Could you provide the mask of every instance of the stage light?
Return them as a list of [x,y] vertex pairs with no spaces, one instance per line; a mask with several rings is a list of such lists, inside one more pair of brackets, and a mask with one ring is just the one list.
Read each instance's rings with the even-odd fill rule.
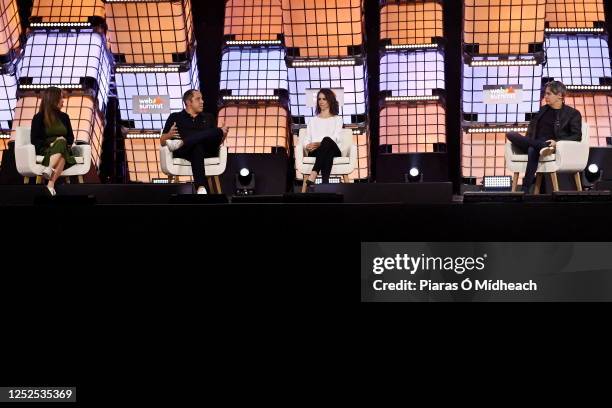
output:
[[395,97],[391,96],[385,98],[385,102],[406,102],[429,101],[437,101],[441,98],[440,97],[436,95],[432,95],[428,96],[399,96]]
[[585,176],[588,182],[592,183],[599,180],[602,176],[602,172],[598,165],[594,163],[588,165],[587,169],[585,172]]
[[512,187],[512,177],[508,176],[484,176],[483,181],[484,191],[510,191]]
[[545,33],[549,34],[572,33],[587,33],[591,34],[604,33],[604,28],[597,28],[591,27],[589,28],[545,28]]
[[419,168],[415,167],[412,167],[406,175],[405,173],[405,181],[408,182],[421,182],[423,177],[423,175]]
[[255,175],[247,168],[242,168],[239,172],[235,177],[236,191],[236,195],[253,195],[255,192]]

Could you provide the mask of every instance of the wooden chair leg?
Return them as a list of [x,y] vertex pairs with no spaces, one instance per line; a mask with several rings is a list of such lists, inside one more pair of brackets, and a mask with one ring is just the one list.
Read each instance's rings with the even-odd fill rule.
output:
[[28,177],[24,177],[24,184],[29,184],[30,178]]
[[307,191],[307,178],[304,174],[303,179],[303,183],[301,192],[304,193]]
[[513,173],[512,188],[512,192],[516,192],[517,190],[518,184],[519,172],[515,172]]
[[42,184],[42,176],[37,176],[36,179],[36,183],[37,185]]
[[534,194],[536,194],[536,195],[540,193],[540,191],[542,180],[542,173],[537,173],[536,177],[536,181],[534,190]]
[[346,174],[344,175],[343,176],[343,182],[346,183],[350,183],[350,180],[348,175]]
[[582,187],[581,180],[580,172],[578,172],[574,174],[574,178],[577,190],[578,192],[582,191]]
[[550,172],[551,182],[552,180],[553,190],[554,192],[558,192],[559,190],[559,186],[558,182],[557,173],[555,172],[551,173]]
[[84,184],[84,177],[83,175],[79,175],[78,178],[78,183],[80,184]]
[[210,192],[213,192],[214,189],[213,186],[211,179],[211,177],[207,177],[207,182],[209,189]]
[[219,176],[214,176],[214,180],[216,185],[217,192],[218,194],[222,194],[222,189],[220,181]]

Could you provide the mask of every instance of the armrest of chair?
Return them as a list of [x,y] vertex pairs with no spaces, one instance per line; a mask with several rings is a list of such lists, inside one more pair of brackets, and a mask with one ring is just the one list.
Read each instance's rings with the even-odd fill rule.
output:
[[223,145],[221,145],[219,149],[219,156],[220,164],[223,169],[224,173],[227,165],[228,150],[227,146]]
[[170,174],[169,170],[169,166],[172,165],[173,156],[167,146],[161,146],[160,149],[160,166],[164,174]]
[[21,175],[31,176],[36,173],[37,173],[36,168],[37,165],[36,160],[36,151],[34,145],[30,144],[25,144],[27,145],[15,146],[15,159],[17,170]]
[[304,149],[300,139],[298,139],[298,142],[294,149],[295,155],[295,163],[296,169],[299,169],[298,165],[299,167],[303,163],[304,153]]
[[357,145],[353,144],[350,146],[349,157],[350,164],[353,169],[357,168],[357,166],[358,150]]
[[556,145],[556,160],[559,167],[559,171],[571,171],[576,172],[583,171],[587,164],[589,153],[589,145],[585,143],[574,141],[564,141],[558,141]]
[[84,161],[83,165],[88,172],[91,165],[92,158],[91,147],[89,144],[80,144],[72,146],[72,151],[74,155],[79,157],[83,157]]

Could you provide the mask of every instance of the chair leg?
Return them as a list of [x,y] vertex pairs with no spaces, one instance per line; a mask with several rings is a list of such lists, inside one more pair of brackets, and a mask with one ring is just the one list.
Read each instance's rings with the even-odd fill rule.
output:
[[219,176],[214,176],[214,180],[216,185],[217,192],[218,194],[222,194],[222,190],[220,181]]
[[346,183],[350,183],[350,180],[348,175],[346,174],[344,175],[343,176],[343,182]]
[[169,184],[171,184],[175,181],[172,180],[174,179],[172,175],[168,175],[167,178]]
[[78,183],[80,184],[84,184],[84,177],[83,175],[79,175],[78,178]]
[[551,182],[552,180],[553,190],[554,192],[558,192],[559,190],[559,186],[558,182],[557,173],[555,172],[551,173],[550,172]]
[[28,177],[24,177],[24,184],[29,184],[30,178]]
[[574,174],[574,178],[577,190],[578,192],[582,191],[582,187],[581,180],[580,172],[578,172]]
[[42,176],[37,176],[36,179],[36,183],[37,185],[42,184]]
[[303,179],[303,183],[301,192],[304,193],[307,191],[307,178],[304,174]]
[[207,182],[209,189],[209,191],[213,192],[214,189],[213,186],[211,179],[211,177],[207,177]]
[[518,184],[519,172],[515,172],[513,173],[512,188],[512,192],[516,192],[517,190]]
[[537,173],[536,177],[536,181],[534,190],[534,194],[536,194],[536,195],[540,193],[540,191],[542,180],[542,173]]

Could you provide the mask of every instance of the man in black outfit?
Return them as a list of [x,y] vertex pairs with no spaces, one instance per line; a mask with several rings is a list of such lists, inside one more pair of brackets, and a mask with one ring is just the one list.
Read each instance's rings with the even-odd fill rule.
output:
[[528,193],[533,182],[537,169],[540,156],[544,157],[555,152],[556,140],[580,141],[582,137],[581,129],[582,125],[582,120],[580,112],[573,108],[564,104],[564,98],[567,93],[566,87],[560,81],[552,81],[546,84],[545,93],[546,104],[531,121],[529,125],[527,135],[523,136],[517,133],[507,133],[507,139],[521,151],[528,154],[528,162],[522,186],[523,192]]
[[206,177],[205,173],[204,158],[217,156],[221,145],[227,136],[229,128],[225,126],[218,128],[214,125],[214,119],[212,115],[203,112],[204,105],[202,95],[198,90],[188,90],[183,96],[184,110],[172,113],[167,120],[161,138],[161,146],[168,146],[174,157],[183,158],[190,161],[197,194],[206,194],[205,183]]

